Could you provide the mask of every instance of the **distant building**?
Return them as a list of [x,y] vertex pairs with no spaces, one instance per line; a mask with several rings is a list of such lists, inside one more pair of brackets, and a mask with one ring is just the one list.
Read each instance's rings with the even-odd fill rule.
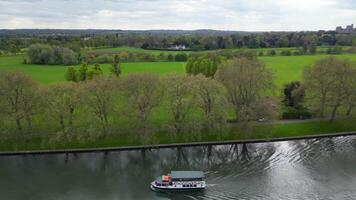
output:
[[170,48],[170,49],[181,50],[185,50],[186,48],[187,47],[183,44],[178,44],[180,45],[176,45]]
[[347,26],[346,27],[345,29],[340,26],[336,27],[336,32],[338,33],[349,34],[356,33],[356,27],[355,29],[353,24]]

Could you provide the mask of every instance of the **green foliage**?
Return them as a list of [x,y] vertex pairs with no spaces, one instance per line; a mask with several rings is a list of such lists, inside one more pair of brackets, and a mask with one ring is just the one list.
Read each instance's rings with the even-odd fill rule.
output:
[[119,61],[120,59],[118,55],[115,55],[111,68],[111,72],[117,77],[119,77],[121,73],[121,69]]
[[78,82],[77,70],[73,67],[68,67],[66,73],[66,79],[67,81]]
[[285,119],[301,119],[310,118],[312,115],[308,109],[303,105],[305,96],[305,89],[301,84],[299,81],[294,81],[284,85],[283,94],[284,96],[282,101],[283,105],[282,118]]
[[78,71],[79,75],[78,79],[79,81],[83,81],[87,80],[88,66],[86,63],[83,63],[79,69]]
[[207,77],[213,77],[215,74],[217,70],[219,64],[223,62],[223,57],[213,54],[202,54],[204,55],[191,56],[188,60],[187,64],[186,65],[186,73],[188,74],[195,75],[202,74],[206,76]]
[[291,56],[292,54],[290,50],[283,50],[281,53],[282,56]]
[[326,53],[329,54],[341,54],[342,52],[342,47],[338,46],[333,46],[335,47],[329,48],[327,49]]
[[276,55],[276,51],[274,50],[270,50],[268,53],[269,56],[275,56]]
[[92,69],[88,70],[87,75],[87,79],[90,80],[95,79],[93,78],[98,77],[104,74],[103,73],[103,72],[99,64],[97,62]]
[[49,64],[52,65],[59,64],[70,65],[74,65],[78,63],[78,59],[77,56],[71,49],[54,46],[47,45],[41,44],[34,44],[29,47],[27,54],[31,64],[38,64],[45,65]]
[[174,59],[176,60],[174,61],[180,62],[184,62],[188,60],[188,55],[185,53],[178,53],[180,54],[176,54]]

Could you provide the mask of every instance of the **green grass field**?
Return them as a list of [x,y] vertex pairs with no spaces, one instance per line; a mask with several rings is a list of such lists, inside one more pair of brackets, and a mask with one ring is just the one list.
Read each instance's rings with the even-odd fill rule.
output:
[[[65,81],[66,66],[50,65],[42,65],[22,64],[22,56],[11,56],[9,57],[0,57],[0,72],[5,70],[10,71],[20,71],[25,73],[29,75],[38,82],[46,84],[56,82]],[[176,73],[184,73],[185,63],[181,62],[136,62],[134,63],[122,63],[122,69],[123,75],[134,72],[150,72],[159,74]],[[105,74],[110,74],[110,64],[102,64],[101,67]]]
[[[271,57],[267,56],[260,57],[258,58],[274,71],[276,79],[276,83],[279,88],[285,83],[296,80],[300,80],[305,67],[312,64],[319,59],[328,56],[326,55],[316,55],[312,56],[275,56]],[[65,81],[66,66],[44,65],[40,65],[22,64],[22,56],[10,56],[8,57],[0,57],[0,71],[7,70],[14,70],[21,71],[33,77],[38,82],[46,84],[54,82]],[[179,62],[136,62],[132,63],[122,63],[122,69],[123,75],[134,72],[150,72],[159,74],[176,73],[183,74],[185,70],[185,63]],[[336,57],[349,59],[356,62],[356,55],[352,54],[345,54],[343,55],[336,55]],[[103,70],[106,74],[110,73],[110,64],[105,64],[101,65]]]

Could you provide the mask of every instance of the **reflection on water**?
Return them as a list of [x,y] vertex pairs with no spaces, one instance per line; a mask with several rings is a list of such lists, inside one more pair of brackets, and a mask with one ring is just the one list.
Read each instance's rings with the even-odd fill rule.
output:
[[[343,137],[257,144],[208,146],[150,150],[142,151],[130,151],[103,153],[73,154],[4,157],[0,157],[0,199],[8,200],[33,200],[92,200],[96,199],[105,200],[130,199],[204,199],[314,199],[356,199],[356,136]],[[148,184],[157,176],[172,170],[203,170],[207,176],[207,187],[205,191],[196,193],[163,194],[151,192]]]

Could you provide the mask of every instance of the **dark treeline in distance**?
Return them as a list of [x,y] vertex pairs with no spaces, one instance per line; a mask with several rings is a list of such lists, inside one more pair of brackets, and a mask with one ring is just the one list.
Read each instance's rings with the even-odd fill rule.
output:
[[4,53],[18,53],[22,52],[24,48],[28,48],[31,44],[44,43],[50,45],[60,46],[69,48],[78,53],[81,49],[86,47],[95,48],[101,48],[127,46],[148,49],[170,49],[176,46],[184,46],[184,48],[195,51],[208,50],[238,48],[266,48],[295,47],[300,48],[302,53],[314,53],[316,46],[351,46],[356,45],[355,35],[349,34],[340,34],[334,31],[300,32],[245,32],[223,31],[206,30],[188,31],[166,31],[162,30],[152,31],[142,31],[88,30],[30,30],[0,30],[0,50]]

